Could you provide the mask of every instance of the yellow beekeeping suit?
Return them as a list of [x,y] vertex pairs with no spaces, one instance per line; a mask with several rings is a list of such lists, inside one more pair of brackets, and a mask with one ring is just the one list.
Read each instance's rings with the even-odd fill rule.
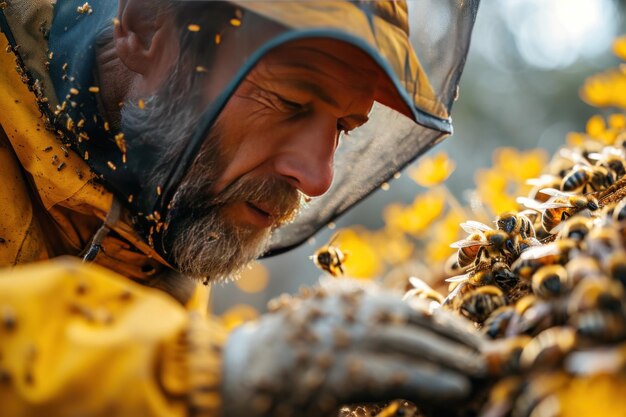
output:
[[[46,130],[33,94],[22,81],[13,54],[0,53],[0,186],[0,266],[4,267],[0,272],[0,416],[66,416],[70,415],[135,416],[185,416],[192,411],[209,416],[216,414],[219,406],[220,349],[226,334],[216,320],[206,316],[206,295],[201,287],[187,303],[187,309],[199,309],[202,313],[190,312],[173,298],[161,292],[135,283],[127,278],[152,286],[156,270],[163,268],[157,255],[136,235],[123,217],[111,226],[115,233],[106,238],[95,263],[108,267],[80,263],[76,258],[46,260],[62,254],[80,254],[105,219],[112,202],[112,195],[95,181],[84,161],[66,149],[53,133]],[[0,49],[6,50],[7,40],[0,35]],[[181,280],[180,285],[195,286],[191,280]],[[42,261],[28,266],[10,267],[36,261]]]

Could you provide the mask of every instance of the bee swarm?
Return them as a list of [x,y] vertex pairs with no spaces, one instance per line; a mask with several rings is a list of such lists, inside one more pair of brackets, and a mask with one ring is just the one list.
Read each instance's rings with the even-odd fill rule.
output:
[[[442,300],[430,294],[424,282],[413,279],[411,295],[429,299],[440,308],[452,310],[469,319],[491,340],[487,354],[497,380],[481,413],[485,416],[545,416],[570,415],[586,395],[609,397],[607,391],[626,392],[626,201],[626,131],[609,146],[590,139],[577,147],[564,147],[554,156],[544,175],[529,182],[535,186],[528,197],[519,197],[520,211],[503,213],[496,219],[494,228],[475,221],[462,223],[466,238],[451,245],[458,250],[449,272],[449,295]],[[611,415],[626,415],[626,405],[620,397],[621,405],[615,404]]]

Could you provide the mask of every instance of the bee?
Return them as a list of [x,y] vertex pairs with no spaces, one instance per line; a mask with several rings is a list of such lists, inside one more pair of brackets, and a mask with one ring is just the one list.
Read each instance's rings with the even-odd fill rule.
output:
[[[519,335],[512,337],[491,341],[485,351],[485,355],[492,375],[497,375],[518,373],[520,366],[519,361],[522,351],[531,339],[528,335]],[[501,306],[494,314],[503,309]]]
[[562,295],[570,291],[573,285],[571,278],[568,275],[566,268],[558,264],[553,265],[547,265],[540,268],[532,275],[532,286],[533,292],[541,298],[548,299]]
[[612,342],[622,341],[626,336],[626,319],[623,314],[612,313],[600,311],[589,311],[584,313],[575,315],[570,319],[570,323],[576,330],[578,334],[582,337],[595,342],[600,341],[611,343]]
[[507,305],[499,308],[494,311],[485,322],[482,330],[485,335],[492,339],[496,339],[505,337],[507,328],[512,319],[518,314],[514,306]]
[[564,323],[567,319],[564,304],[554,301],[549,302],[534,295],[530,294],[521,298],[515,305],[516,315],[512,317],[506,332],[506,337],[522,334],[535,335],[543,330],[559,324]]
[[536,216],[533,212],[529,210],[521,213],[509,212],[504,213],[499,216],[496,221],[497,229],[503,230],[511,235],[519,235],[524,239],[531,237],[535,237],[535,231],[533,226],[533,222],[529,216]]
[[626,198],[625,198],[616,204],[612,211],[612,219],[619,222],[625,219],[626,219]]
[[585,157],[575,152],[573,152],[562,148],[561,153],[567,152],[572,160],[576,163],[563,178],[560,187],[561,191],[570,192],[576,192],[601,191],[607,189],[615,182],[615,178],[613,172],[604,166],[600,165],[592,165],[588,159],[589,155],[595,155],[595,153],[587,153],[587,157]]
[[553,327],[542,331],[529,342],[523,349],[520,359],[520,363],[523,369],[544,369],[559,364],[565,357],[569,353],[573,350],[576,345],[577,338],[576,331],[570,327],[562,326],[564,327]]
[[565,372],[559,370],[557,371],[548,371],[536,374],[529,380],[522,384],[522,389],[514,403],[513,409],[510,415],[517,416],[537,417],[542,416],[556,416],[560,415],[560,408],[559,399],[554,393],[558,392],[561,388],[568,385],[572,377]]
[[601,153],[590,153],[589,158],[596,161],[595,165],[602,166],[611,171],[616,181],[626,174],[626,168],[624,165],[624,161],[626,158],[626,153],[624,147],[620,148],[609,146],[603,149]]
[[458,268],[462,270],[472,264],[476,258],[480,247],[486,243],[483,234],[479,233],[473,233],[465,239],[452,243],[450,247],[458,249],[456,261],[457,261]]
[[626,288],[626,250],[618,250],[609,255],[606,262],[606,268],[611,278],[621,283],[624,288]]
[[602,227],[597,227],[590,231],[585,242],[586,248],[586,252],[590,255],[600,260],[603,264],[607,261],[609,256],[615,251],[624,250],[619,233],[616,228],[609,226],[604,226]]
[[519,277],[512,272],[508,264],[504,262],[499,261],[495,262],[491,268],[491,272],[492,280],[495,284],[497,286],[505,292],[508,297],[510,291],[511,291],[518,285],[519,281]]
[[531,237],[523,239],[521,237],[517,236],[515,239],[515,245],[517,249],[518,255],[519,255],[526,250],[533,247],[541,246],[543,244],[538,239]]
[[410,277],[409,281],[413,287],[413,288],[407,291],[403,298],[405,300],[415,297],[422,299],[425,299],[440,305],[443,303],[444,298],[441,294],[436,291],[425,282],[423,280],[416,277]]
[[[443,299],[446,306],[453,298],[458,296],[460,292],[466,292],[471,289],[488,285],[494,285],[503,291],[507,291],[515,287],[518,281],[518,277],[511,272],[508,265],[501,261],[496,261],[490,269],[486,269],[477,271],[473,270],[465,274],[451,277],[445,280],[451,284],[451,292],[449,298]],[[463,288],[468,285],[470,288]]]
[[583,280],[574,290],[568,301],[567,308],[570,317],[569,322],[581,337],[591,340],[600,340],[608,343],[626,338],[626,313],[622,301],[625,297],[624,288],[619,282],[606,278],[593,280]]
[[509,260],[517,257],[519,251],[512,236],[503,230],[496,230],[482,223],[475,221],[468,221],[460,224],[463,230],[470,234],[473,239],[474,234],[478,234],[483,239],[479,240],[470,240],[467,239],[452,243],[451,247],[458,248],[462,248],[478,246],[474,262],[475,267],[491,265],[492,261],[496,261],[503,258]]
[[568,192],[578,192],[601,191],[607,189],[616,181],[613,172],[609,169],[600,165],[587,166],[583,165],[575,165],[572,169],[563,179],[560,186],[561,191]]
[[335,234],[326,245],[317,250],[314,255],[310,256],[316,266],[320,269],[327,272],[332,276],[337,277],[344,274],[343,265],[347,257],[347,255],[337,247],[331,244],[337,239],[338,234]]
[[571,251],[576,250],[577,246],[576,242],[569,239],[565,239],[530,248],[521,253],[519,258],[511,265],[512,272],[529,281],[536,270],[545,265],[558,264],[564,264],[569,260]]
[[477,271],[473,270],[464,274],[450,277],[445,280],[446,282],[450,283],[449,290],[449,294],[444,299],[441,304],[444,307],[450,307],[455,310],[459,309],[460,301],[464,295],[478,287],[495,284],[491,271],[487,269]]
[[602,271],[598,262],[595,258],[587,255],[580,255],[582,256],[577,256],[567,262],[565,265],[566,270],[573,284],[576,285],[584,278],[597,278],[603,276]]
[[444,272],[447,277],[452,276],[460,274],[468,268],[464,267],[460,267],[458,260],[458,250],[457,252],[448,257],[444,265]]
[[467,318],[477,323],[483,323],[493,311],[502,306],[506,305],[507,301],[502,291],[494,285],[485,285],[471,291],[464,295],[460,303],[459,312]]
[[506,296],[510,304],[518,303],[516,302],[526,296],[532,293],[532,289],[529,281],[524,279],[520,279],[520,277],[516,275],[517,279],[517,284],[510,290],[506,291]]
[[593,197],[589,197],[581,196],[570,193],[564,193],[555,189],[544,189],[541,191],[553,197],[547,202],[541,203],[523,197],[518,198],[518,202],[525,205],[530,208],[542,212],[542,226],[546,232],[553,234],[559,230],[554,230],[559,224],[570,217],[574,214],[583,210],[596,211],[599,207],[599,202]]
[[570,239],[574,241],[579,242],[583,241],[593,227],[595,222],[594,219],[581,216],[574,216],[564,222],[564,226],[559,233],[559,239]]

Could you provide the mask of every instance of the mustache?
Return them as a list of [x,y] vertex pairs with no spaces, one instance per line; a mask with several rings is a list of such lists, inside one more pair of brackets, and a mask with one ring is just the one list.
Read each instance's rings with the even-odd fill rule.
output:
[[236,180],[219,193],[210,199],[210,205],[214,207],[219,206],[225,206],[234,203],[250,203],[258,207],[267,212],[274,220],[276,226],[279,226],[293,220],[293,219],[303,205],[304,200],[304,196],[300,191],[285,180],[275,176],[269,176],[261,178],[250,178],[243,176]]
[[274,176],[252,177],[244,175],[238,178],[217,194],[206,193],[215,182],[204,179],[188,182],[181,187],[174,199],[173,209],[170,215],[176,216],[180,210],[187,213],[187,216],[198,219],[202,217],[207,213],[218,212],[223,208],[227,210],[229,205],[236,203],[251,203],[269,214],[274,219],[274,228],[293,220],[306,200],[304,195],[295,187],[282,178]]

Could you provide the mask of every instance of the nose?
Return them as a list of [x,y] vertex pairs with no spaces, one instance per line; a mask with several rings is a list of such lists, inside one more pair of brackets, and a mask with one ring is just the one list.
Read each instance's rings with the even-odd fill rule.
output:
[[337,120],[331,117],[317,118],[304,126],[300,125],[291,132],[283,143],[281,151],[273,164],[276,172],[307,196],[313,197],[322,195],[330,188],[333,177],[333,162],[337,141]]

